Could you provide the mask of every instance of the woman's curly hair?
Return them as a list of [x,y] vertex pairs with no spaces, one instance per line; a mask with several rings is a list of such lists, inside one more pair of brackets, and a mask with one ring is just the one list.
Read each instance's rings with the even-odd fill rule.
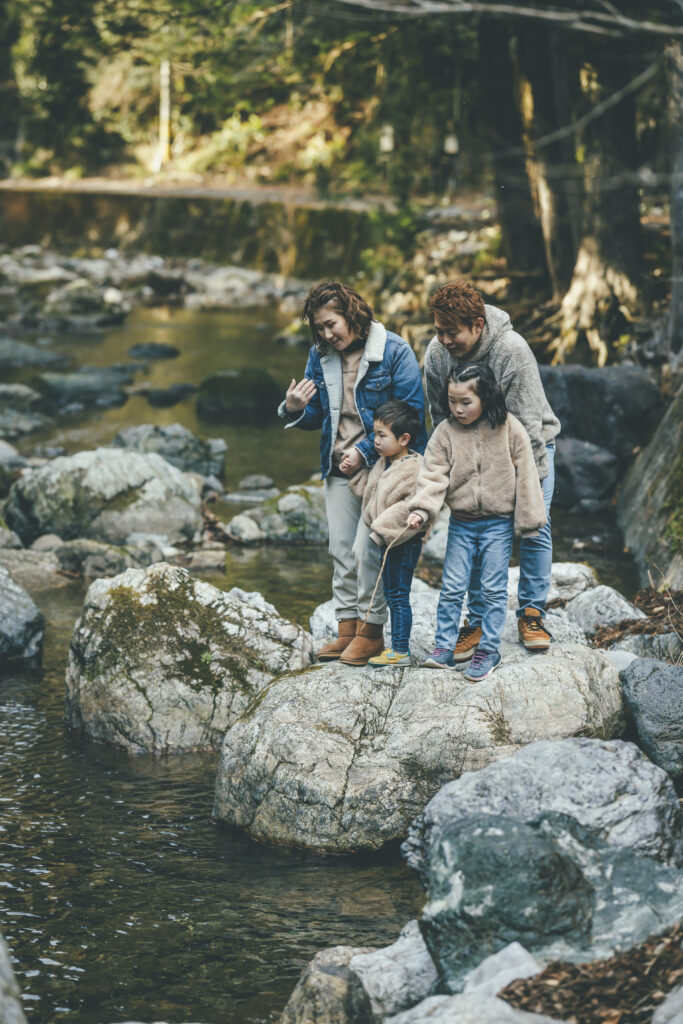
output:
[[500,426],[506,421],[508,413],[505,396],[492,371],[488,365],[481,363],[473,363],[451,369],[446,386],[445,408],[449,410],[448,397],[448,384],[452,382],[459,384],[473,381],[475,391],[482,403],[482,415],[488,419],[492,427]]
[[314,316],[321,308],[330,305],[343,317],[352,333],[362,341],[366,341],[374,315],[373,309],[362,296],[353,289],[339,282],[333,281],[325,281],[313,287],[307,297],[301,315],[301,320],[309,323],[314,340],[319,352],[324,353],[329,348],[319,336],[314,325]]

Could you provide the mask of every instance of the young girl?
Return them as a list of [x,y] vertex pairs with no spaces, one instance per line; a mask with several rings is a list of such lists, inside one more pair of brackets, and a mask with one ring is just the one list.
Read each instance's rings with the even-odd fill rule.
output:
[[454,647],[458,638],[460,613],[476,556],[481,562],[481,595],[484,605],[480,639],[465,677],[474,682],[487,678],[501,663],[499,644],[506,616],[508,568],[515,528],[525,536],[534,535],[546,522],[545,506],[528,434],[519,421],[507,411],[504,396],[489,366],[474,363],[450,371],[447,387],[448,418],[438,425],[428,443],[415,497],[409,503],[408,525],[419,528],[435,519],[445,499],[451,511],[434,650],[423,666],[442,668],[454,665]]

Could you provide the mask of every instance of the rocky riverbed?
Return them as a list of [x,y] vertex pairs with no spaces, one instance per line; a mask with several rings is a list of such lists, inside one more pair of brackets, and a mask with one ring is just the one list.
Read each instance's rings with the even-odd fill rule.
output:
[[[301,299],[305,285],[250,272],[112,253],[76,260],[30,248],[1,257],[7,336],[0,343],[0,656],[3,666],[0,769],[11,797],[0,809],[11,881],[0,902],[26,1015],[42,1023],[68,1013],[77,1024],[102,1024],[103,988],[108,1018],[274,1020],[317,949],[283,1015],[284,1024],[307,1023],[315,1004],[319,1023],[443,1020],[521,1020],[495,998],[509,980],[559,957],[578,962],[607,957],[668,927],[681,913],[681,824],[675,790],[683,777],[681,638],[676,628],[638,632],[647,615],[629,600],[639,580],[610,521],[614,483],[629,472],[619,510],[643,575],[650,540],[642,519],[631,514],[640,480],[648,496],[647,515],[662,527],[657,557],[672,588],[679,586],[673,448],[679,427],[647,374],[635,367],[548,369],[544,379],[566,421],[565,451],[558,451],[559,502],[549,624],[555,641],[546,655],[528,655],[516,641],[514,568],[501,670],[477,687],[456,672],[436,673],[414,666],[384,673],[313,664],[314,649],[333,631],[322,487],[315,475],[315,441],[259,414],[303,367],[305,350],[275,338]],[[415,657],[432,646],[445,533],[442,521],[433,529],[413,592]],[[17,988],[0,949],[0,1008],[17,1024]],[[160,942],[167,952],[168,974],[158,987]],[[425,895],[395,854],[399,841]],[[617,635],[609,650],[594,645],[611,628]],[[573,415],[577,393],[590,397],[580,418]]]

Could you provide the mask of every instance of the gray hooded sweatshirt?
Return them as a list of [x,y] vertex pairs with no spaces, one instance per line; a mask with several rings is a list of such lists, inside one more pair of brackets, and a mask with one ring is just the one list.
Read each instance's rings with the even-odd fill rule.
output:
[[434,427],[447,418],[446,389],[449,372],[455,367],[477,362],[486,363],[492,370],[505,395],[508,409],[523,425],[529,436],[539,477],[542,481],[548,474],[549,470],[545,445],[560,433],[560,422],[553,412],[545,395],[536,360],[527,342],[513,330],[509,315],[497,307],[486,305],[484,327],[478,342],[464,358],[454,358],[435,336],[428,346],[425,362],[425,383],[430,412]]

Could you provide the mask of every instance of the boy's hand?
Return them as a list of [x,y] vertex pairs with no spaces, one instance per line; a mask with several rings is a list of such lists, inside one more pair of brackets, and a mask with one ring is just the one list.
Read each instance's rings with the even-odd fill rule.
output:
[[293,378],[286,394],[285,407],[287,413],[292,414],[302,411],[310,401],[315,394],[317,389],[313,381],[305,378],[297,384],[295,379]]
[[357,448],[353,448],[344,454],[340,463],[340,471],[346,475],[353,475],[363,464],[363,459],[361,454]]
[[417,528],[421,526],[423,522],[423,518],[418,513],[414,512],[408,516],[407,525],[413,528]]

